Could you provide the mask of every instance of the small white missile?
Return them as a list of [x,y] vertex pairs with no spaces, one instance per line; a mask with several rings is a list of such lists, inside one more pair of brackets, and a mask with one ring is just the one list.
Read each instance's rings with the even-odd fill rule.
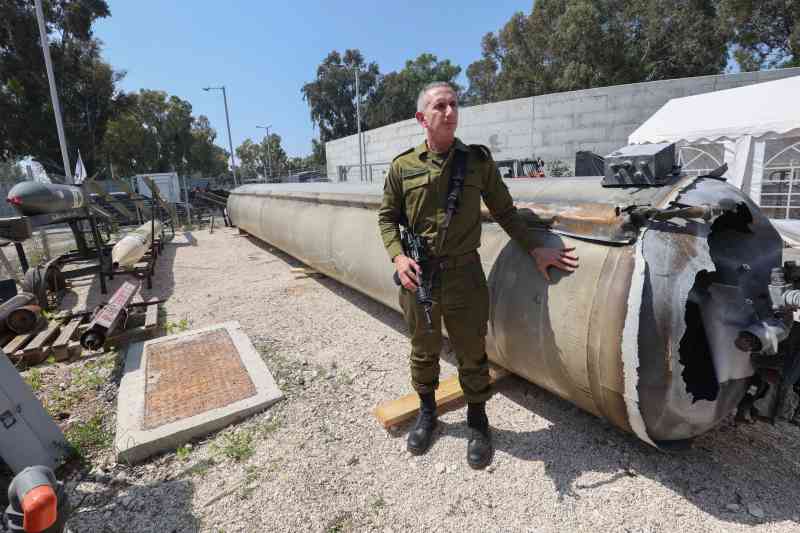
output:
[[119,241],[114,246],[112,250],[112,261],[114,268],[132,268],[146,253],[153,239],[153,231],[157,235],[161,233],[161,222],[157,220],[155,222],[149,221],[126,235]]

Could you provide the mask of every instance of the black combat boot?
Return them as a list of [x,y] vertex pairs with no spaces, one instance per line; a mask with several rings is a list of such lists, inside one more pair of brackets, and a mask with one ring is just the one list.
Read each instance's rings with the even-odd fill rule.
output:
[[410,453],[414,455],[420,455],[425,453],[431,444],[433,433],[437,423],[435,398],[434,393],[426,393],[424,394],[419,394],[421,403],[418,417],[414,426],[410,431],[407,438],[407,448]]
[[487,416],[485,410],[485,402],[479,403],[468,403],[467,414],[467,424],[470,429],[470,438],[468,442],[467,453],[467,461],[470,467],[477,469],[483,469],[491,463],[493,455],[493,447],[491,441],[491,435]]

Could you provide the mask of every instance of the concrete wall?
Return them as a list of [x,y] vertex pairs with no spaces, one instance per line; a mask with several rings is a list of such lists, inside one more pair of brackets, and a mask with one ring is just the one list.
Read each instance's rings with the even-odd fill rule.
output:
[[[677,79],[551,94],[463,108],[460,112],[460,124],[457,134],[465,143],[477,143],[489,146],[496,160],[529,158],[535,154],[547,161],[559,159],[573,168],[575,151],[588,150],[605,155],[626,144],[628,136],[641,124],[670,99],[800,75],[800,67],[759,72]],[[414,118],[364,132],[366,158],[373,181],[381,181],[390,161],[399,153],[422,142],[424,135]],[[347,181],[361,181],[358,165],[359,159],[357,136],[353,135],[326,143],[328,175],[334,181],[339,174],[339,167],[347,167]],[[370,173],[365,173],[365,180],[369,179]]]

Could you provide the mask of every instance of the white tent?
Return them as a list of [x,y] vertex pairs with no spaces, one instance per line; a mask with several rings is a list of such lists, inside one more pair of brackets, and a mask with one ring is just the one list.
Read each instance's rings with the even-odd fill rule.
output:
[[[705,165],[698,162],[694,167],[708,170],[715,164],[728,163],[728,181],[739,187],[764,209],[771,218],[778,219],[778,226],[787,226],[786,219],[800,219],[800,75],[773,81],[670,100],[628,137],[630,144],[669,142],[677,143],[685,169],[692,170],[692,161],[705,161]],[[800,221],[788,223],[789,226],[800,226]]]

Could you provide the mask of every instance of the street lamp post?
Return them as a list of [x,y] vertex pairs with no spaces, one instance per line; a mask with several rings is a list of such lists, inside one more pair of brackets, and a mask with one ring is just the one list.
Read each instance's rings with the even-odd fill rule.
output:
[[269,176],[270,181],[272,177],[271,163],[271,159],[270,140],[269,131],[272,125],[268,125],[266,126],[255,126],[258,128],[266,130],[266,137],[267,159],[268,168]]
[[[357,132],[357,137],[359,149],[359,170],[361,182],[365,180],[364,172],[366,163],[366,156],[363,143],[361,127],[360,104],[361,99],[359,78],[360,68],[356,66],[352,68],[355,78],[356,104]],[[341,68],[349,71],[351,68],[343,65],[331,65],[335,68]]]
[[234,180],[234,184],[238,186],[239,184],[237,177],[236,170],[235,156],[232,143],[231,129],[230,124],[227,100],[226,89],[224,85],[219,87],[207,87],[203,88],[204,91],[217,90],[221,90],[223,94],[226,118],[227,127],[229,142],[229,146],[231,154],[232,169]]

